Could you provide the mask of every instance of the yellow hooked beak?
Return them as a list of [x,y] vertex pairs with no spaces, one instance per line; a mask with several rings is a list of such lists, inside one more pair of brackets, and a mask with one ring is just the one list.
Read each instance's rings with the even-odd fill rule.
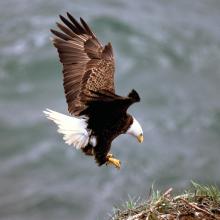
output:
[[140,144],[141,143],[144,141],[144,137],[143,134],[140,134],[137,138]]

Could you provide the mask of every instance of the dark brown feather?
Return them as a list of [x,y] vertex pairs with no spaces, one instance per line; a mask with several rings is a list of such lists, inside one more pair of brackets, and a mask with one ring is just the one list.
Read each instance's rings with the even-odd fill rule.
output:
[[94,34],[91,30],[86,22],[80,17],[80,20],[83,26],[87,32],[87,34],[88,34],[94,38],[96,38]]
[[71,30],[67,28],[63,25],[57,22],[58,23],[56,23],[60,30],[61,30],[66,34],[72,37],[72,38],[76,37],[76,36]]
[[75,26],[77,30],[77,34],[86,34],[86,32],[83,28],[78,22],[71,14],[67,12],[67,15],[70,20]]
[[58,37],[66,41],[71,40],[71,37],[68,36],[58,31],[51,29],[51,32]]
[[77,31],[77,28],[70,22],[64,17],[61,15],[59,15],[60,18],[66,26],[70,28],[73,32],[74,33],[78,32]]

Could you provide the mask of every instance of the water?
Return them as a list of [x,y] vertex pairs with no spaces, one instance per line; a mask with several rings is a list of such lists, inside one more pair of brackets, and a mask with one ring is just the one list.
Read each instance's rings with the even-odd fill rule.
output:
[[[172,186],[177,190],[187,187],[192,179],[206,184],[215,183],[220,186],[220,98],[220,25],[220,4],[219,0],[201,1],[166,1],[162,0],[136,1],[129,0],[119,1],[113,0],[103,1],[99,0],[89,1],[45,1],[41,0],[27,1],[8,0],[0,2],[0,118],[0,220],[34,220],[45,219],[58,220],[62,218],[66,220],[107,219],[114,205],[118,205],[128,198],[128,195],[146,197],[152,184],[162,190]],[[132,138],[124,135],[114,141],[112,151],[123,163],[120,171],[105,166],[98,168],[92,159],[87,157],[65,145],[53,124],[44,118],[42,111],[47,107],[65,113],[67,112],[62,85],[61,67],[58,62],[57,54],[50,42],[49,29],[54,27],[59,15],[70,10],[76,17],[83,16],[93,28],[102,42],[112,41],[117,62],[116,85],[119,94],[125,95],[133,88],[138,90],[143,101],[129,109],[143,125],[145,136],[145,143],[140,145]]]

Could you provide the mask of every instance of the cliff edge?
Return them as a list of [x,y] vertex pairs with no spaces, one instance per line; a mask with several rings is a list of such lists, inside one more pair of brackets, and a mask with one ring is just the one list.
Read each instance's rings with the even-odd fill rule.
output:
[[181,195],[172,195],[172,188],[168,189],[165,193],[161,193],[152,189],[151,195],[148,201],[144,201],[140,202],[137,200],[132,200],[131,198],[120,208],[115,208],[113,214],[110,219],[113,220],[178,220],[220,220],[220,191],[217,186],[206,186],[198,184],[199,183],[192,182],[192,186]]

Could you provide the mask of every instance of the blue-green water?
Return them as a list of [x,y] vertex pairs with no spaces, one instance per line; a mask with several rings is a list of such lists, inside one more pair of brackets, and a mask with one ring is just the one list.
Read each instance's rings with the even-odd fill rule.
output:
[[[183,0],[142,0],[80,1],[6,0],[0,2],[0,147],[0,220],[61,220],[88,220],[107,219],[114,205],[120,205],[129,195],[146,197],[154,181],[157,188],[164,189],[171,186],[179,190],[189,185],[191,179],[205,183],[215,183],[220,186],[220,23],[220,1],[216,0]],[[129,109],[142,124],[145,135],[145,141],[141,146],[131,137],[124,135],[113,142],[112,153],[122,161],[122,167],[120,171],[110,167],[97,167],[93,160],[64,144],[54,125],[44,118],[42,111],[47,107],[65,113],[67,110],[63,92],[61,70],[56,52],[49,40],[50,35],[49,31],[58,19],[57,15],[69,11],[78,17],[82,15],[91,25],[103,43],[112,42],[117,62],[116,85],[118,93],[125,96],[133,87],[138,90],[143,101]]]

